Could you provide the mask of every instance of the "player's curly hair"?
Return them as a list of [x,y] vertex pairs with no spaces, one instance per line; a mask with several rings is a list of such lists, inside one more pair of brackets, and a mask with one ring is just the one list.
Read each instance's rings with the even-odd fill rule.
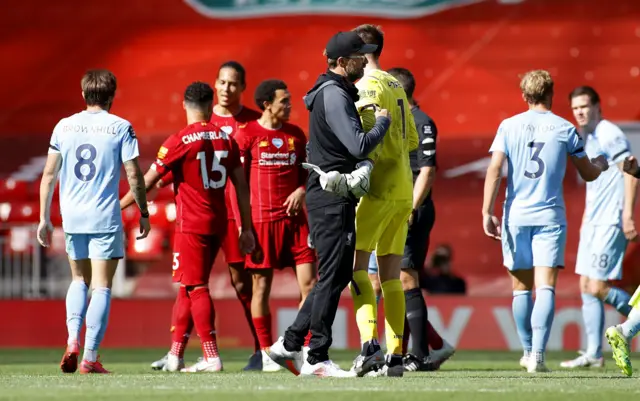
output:
[[264,111],[265,109],[264,103],[267,102],[268,103],[273,102],[277,90],[286,90],[287,86],[285,82],[281,80],[274,79],[270,79],[261,82],[256,89],[254,95],[254,99],[257,106],[260,110]]
[[373,54],[376,59],[379,58],[382,52],[384,43],[384,33],[382,30],[381,26],[378,26],[370,24],[363,24],[353,29],[360,37],[366,44],[370,44],[377,45],[377,49]]
[[543,104],[549,100],[550,100],[554,92],[554,82],[548,71],[542,70],[534,70],[526,73],[522,78],[520,85],[521,90],[527,103],[534,105],[539,104]]
[[230,60],[231,61],[224,62],[219,68],[219,72],[223,69],[228,68],[233,69],[238,74],[239,82],[242,86],[246,85],[246,73],[245,69],[240,63],[236,61]]
[[200,109],[204,109],[208,108],[213,101],[214,95],[213,89],[209,84],[200,81],[196,81],[189,85],[186,89],[184,95],[184,101],[191,107]]

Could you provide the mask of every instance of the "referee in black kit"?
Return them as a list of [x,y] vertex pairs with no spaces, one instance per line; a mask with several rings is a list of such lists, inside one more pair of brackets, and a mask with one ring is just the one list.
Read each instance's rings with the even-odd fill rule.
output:
[[[355,247],[355,208],[358,200],[350,193],[342,196],[324,189],[318,174],[312,170],[307,183],[306,201],[312,242],[318,253],[319,280],[306,299],[294,322],[271,348],[269,354],[272,359],[295,374],[342,377],[356,376],[350,372],[342,370],[330,360],[328,352],[332,341],[332,328],[341,294],[352,278]],[[358,99],[358,90],[353,83],[364,76],[365,54],[374,52],[377,46],[365,44],[355,32],[338,32],[327,43],[325,53],[328,70],[320,75],[314,86],[304,98],[310,117],[309,125],[308,162],[317,166],[324,172],[351,173],[382,140],[390,125],[388,110],[376,110],[376,123],[369,133],[364,132],[355,104]],[[307,360],[303,361],[302,345],[310,329],[312,334]]]

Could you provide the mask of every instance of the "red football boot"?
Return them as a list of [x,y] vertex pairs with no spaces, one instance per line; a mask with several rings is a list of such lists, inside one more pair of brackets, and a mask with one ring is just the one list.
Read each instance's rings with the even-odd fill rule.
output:
[[102,374],[107,374],[111,373],[104,368],[99,360],[92,362],[87,361],[83,360],[80,365],[80,374],[95,374],[93,373]]
[[66,350],[60,363],[60,367],[63,373],[73,373],[77,371],[78,365],[79,349],[79,345],[77,341],[70,344],[68,344]]

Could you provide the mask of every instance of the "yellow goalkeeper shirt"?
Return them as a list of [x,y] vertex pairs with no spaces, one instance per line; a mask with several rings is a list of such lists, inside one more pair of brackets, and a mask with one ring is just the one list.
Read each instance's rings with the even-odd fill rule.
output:
[[371,176],[370,187],[368,196],[383,200],[395,201],[412,200],[413,196],[413,181],[409,158],[409,152],[417,149],[419,140],[410,105],[407,99],[405,91],[399,81],[389,73],[381,70],[371,70],[356,84],[359,91],[359,100],[356,104],[365,132],[371,130],[375,123],[375,106],[388,110],[391,118],[391,125],[384,139],[372,152],[369,156],[375,163]]

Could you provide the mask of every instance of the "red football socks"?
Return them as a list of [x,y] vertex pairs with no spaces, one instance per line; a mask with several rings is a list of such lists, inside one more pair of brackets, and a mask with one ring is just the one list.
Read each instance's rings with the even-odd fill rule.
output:
[[189,296],[191,300],[191,311],[197,334],[200,338],[204,357],[207,359],[219,357],[218,352],[215,331],[215,312],[209,289],[205,287],[200,287],[189,292]]
[[181,286],[179,289],[173,309],[172,320],[172,340],[171,353],[180,357],[181,359],[184,355],[184,351],[188,342],[189,337],[194,325],[191,313],[191,301],[187,294],[186,288]]
[[442,338],[433,327],[429,321],[427,324],[427,337],[429,345],[433,350],[438,350],[442,348],[443,346],[443,340]]
[[251,313],[251,309],[252,293],[246,294],[240,292],[236,292],[238,298],[243,308],[244,313],[252,335],[254,340],[254,351],[256,352],[261,349],[260,342],[256,330],[252,317]]
[[273,344],[271,326],[271,315],[266,315],[268,316],[253,317],[253,324],[255,328],[259,342],[261,349],[269,348]]

